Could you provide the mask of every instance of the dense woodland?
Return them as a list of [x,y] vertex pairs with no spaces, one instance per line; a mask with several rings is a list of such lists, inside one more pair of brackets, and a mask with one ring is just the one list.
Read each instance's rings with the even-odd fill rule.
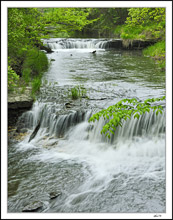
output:
[[32,92],[33,96],[39,89],[41,84],[41,78],[43,74],[49,67],[49,63],[45,53],[41,52],[42,43],[41,38],[60,37],[66,38],[73,37],[79,37],[114,38],[120,38],[126,40],[140,39],[141,40],[149,40],[153,39],[157,41],[157,43],[143,51],[144,55],[150,56],[155,58],[163,70],[165,65],[165,8],[9,8],[8,11],[8,88],[9,92],[20,86],[25,87],[28,85],[32,85]]

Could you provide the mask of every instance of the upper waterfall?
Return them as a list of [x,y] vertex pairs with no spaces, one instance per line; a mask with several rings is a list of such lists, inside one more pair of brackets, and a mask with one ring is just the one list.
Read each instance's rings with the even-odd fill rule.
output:
[[76,39],[72,38],[68,39],[62,38],[51,38],[53,39],[45,40],[42,42],[48,47],[52,49],[86,49],[104,49],[108,47],[109,47],[108,42],[111,40],[101,39]]

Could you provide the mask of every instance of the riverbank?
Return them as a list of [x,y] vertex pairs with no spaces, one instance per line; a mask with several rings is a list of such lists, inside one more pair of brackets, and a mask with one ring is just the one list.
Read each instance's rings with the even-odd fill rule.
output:
[[158,64],[162,70],[163,72],[165,69],[165,41],[161,41],[159,42],[158,42],[155,44],[143,50],[143,52],[144,56],[148,56],[154,59]]

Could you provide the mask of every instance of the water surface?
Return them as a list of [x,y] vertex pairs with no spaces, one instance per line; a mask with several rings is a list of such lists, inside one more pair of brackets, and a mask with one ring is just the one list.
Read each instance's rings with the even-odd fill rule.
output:
[[[136,98],[141,101],[152,97],[160,97],[165,95],[165,76],[151,59],[144,57],[140,51],[105,50],[106,40],[78,39],[67,40],[57,39],[51,39],[47,42],[54,52],[47,55],[50,60],[55,59],[51,63],[49,70],[44,76],[41,91],[34,104],[32,110],[24,114],[21,118],[28,129],[28,133],[24,140],[16,144],[11,144],[8,149],[8,212],[21,212],[25,206],[35,201],[41,201],[44,205],[37,212],[87,212],[130,213],[152,213],[165,212],[165,112],[157,117],[151,112],[137,119],[132,119],[124,123],[122,128],[118,129],[111,141],[104,138],[100,133],[105,121],[101,120],[92,126],[87,122],[92,113],[109,106],[124,98]],[[79,84],[86,92],[85,97],[73,101],[70,96],[71,88]],[[29,138],[41,117],[41,126],[35,138],[28,143]],[[54,199],[50,199],[50,193],[60,191],[61,195]],[[66,103],[70,103],[71,107],[67,108]],[[95,55],[91,52],[96,49]]]

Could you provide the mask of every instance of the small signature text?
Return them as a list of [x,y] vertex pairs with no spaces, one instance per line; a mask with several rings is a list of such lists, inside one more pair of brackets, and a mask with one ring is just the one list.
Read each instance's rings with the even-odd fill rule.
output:
[[162,215],[160,214],[155,214],[154,217],[162,217]]

